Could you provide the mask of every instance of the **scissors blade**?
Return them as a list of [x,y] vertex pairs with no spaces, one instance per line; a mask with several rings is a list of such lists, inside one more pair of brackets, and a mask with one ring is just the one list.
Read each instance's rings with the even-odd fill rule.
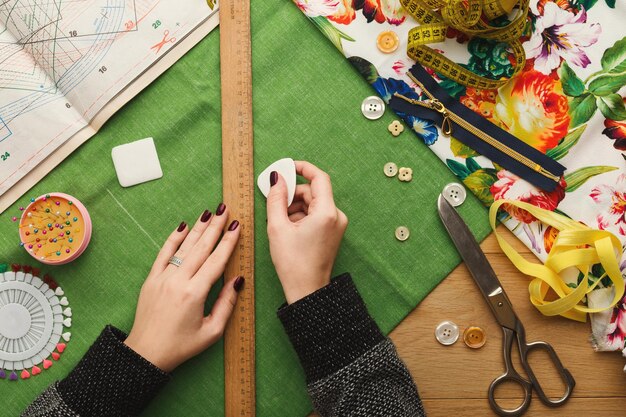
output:
[[517,319],[511,305],[502,287],[500,282],[475,238],[461,217],[448,201],[440,194],[438,200],[438,212],[443,224],[466,265],[472,277],[482,293],[500,325],[516,330]]

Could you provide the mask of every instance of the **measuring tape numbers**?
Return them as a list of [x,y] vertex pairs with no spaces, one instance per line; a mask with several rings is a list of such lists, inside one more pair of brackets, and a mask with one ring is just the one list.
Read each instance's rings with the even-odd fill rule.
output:
[[[510,78],[495,80],[478,75],[458,64],[426,45],[445,41],[448,28],[453,28],[471,37],[475,36],[507,43],[513,56],[513,71],[511,78],[517,75],[524,67],[526,61],[524,49],[519,39],[523,32],[527,22],[529,0],[399,0],[407,12],[419,22],[420,26],[411,29],[408,36],[407,55],[412,59],[454,81],[465,86],[483,89],[496,89],[504,85]],[[506,26],[492,26],[489,20],[511,13],[517,5],[517,12],[512,21]],[[487,20],[483,19],[483,14]]]

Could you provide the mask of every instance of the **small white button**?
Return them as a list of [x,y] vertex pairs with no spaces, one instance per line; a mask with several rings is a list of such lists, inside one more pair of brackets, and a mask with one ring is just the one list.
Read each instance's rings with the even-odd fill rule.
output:
[[405,241],[409,238],[410,234],[410,232],[408,228],[404,226],[400,226],[395,230],[395,234],[396,238],[400,241]]
[[452,345],[458,340],[459,336],[459,330],[458,326],[454,323],[450,321],[443,321],[436,327],[435,332],[435,336],[438,342],[444,345]]
[[458,183],[448,183],[444,188],[442,194],[445,199],[454,207],[461,205],[465,200],[467,195],[464,186]]
[[398,168],[396,164],[392,162],[388,162],[388,163],[384,165],[384,174],[388,177],[394,177],[398,172]]
[[376,96],[370,96],[363,100],[361,107],[361,111],[366,118],[370,120],[376,120],[382,117],[385,110],[385,106],[384,102],[380,97]]

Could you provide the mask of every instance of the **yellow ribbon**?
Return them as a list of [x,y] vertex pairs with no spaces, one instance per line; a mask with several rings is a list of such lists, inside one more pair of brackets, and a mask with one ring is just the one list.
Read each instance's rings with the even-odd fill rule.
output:
[[[448,27],[451,27],[471,37],[476,36],[508,43],[514,58],[512,78],[522,70],[525,64],[525,53],[519,39],[527,22],[529,0],[399,0],[405,10],[421,24],[410,30],[408,40],[407,55],[414,60],[463,85],[483,89],[496,89],[505,84],[509,79],[495,80],[480,76],[454,62],[426,45],[445,41]],[[517,14],[507,26],[494,26],[481,19],[483,14],[490,20],[510,13],[516,5],[520,5]]]
[[[595,313],[614,307],[624,295],[625,286],[619,266],[622,252],[621,241],[609,231],[592,229],[567,217],[521,201],[497,200],[492,204],[489,214],[489,221],[501,248],[518,270],[527,275],[534,277],[529,284],[530,301],[541,313],[547,316],[559,315],[574,320],[585,322],[587,313]],[[544,264],[527,261],[499,234],[496,228],[497,214],[500,207],[505,204],[523,209],[545,224],[552,226],[559,231],[551,249]],[[600,308],[590,308],[584,305],[583,300],[597,285],[603,277],[599,277],[590,286],[588,276],[594,264],[601,264],[615,289],[612,302],[607,306]],[[561,274],[570,268],[574,268],[585,275],[575,288],[569,287]],[[551,301],[546,300],[550,288],[558,297]]]

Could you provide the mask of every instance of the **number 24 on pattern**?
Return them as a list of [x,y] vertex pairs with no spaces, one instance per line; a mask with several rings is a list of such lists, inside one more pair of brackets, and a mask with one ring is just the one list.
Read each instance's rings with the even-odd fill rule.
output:
[[6,153],[0,153],[0,159],[1,161],[5,161],[10,157],[10,153],[8,152],[4,152]]

